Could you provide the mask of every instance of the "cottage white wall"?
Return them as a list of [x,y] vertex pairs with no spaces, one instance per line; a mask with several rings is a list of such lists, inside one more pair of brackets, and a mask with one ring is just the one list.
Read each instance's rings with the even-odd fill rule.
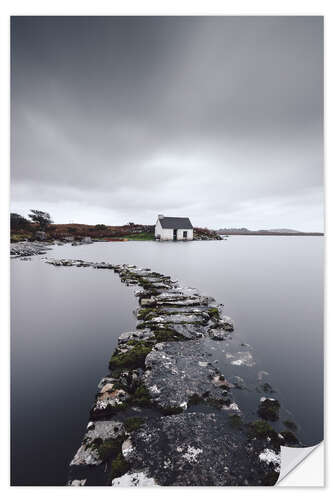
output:
[[159,220],[157,220],[155,227],[155,237],[160,237],[160,240],[166,241],[171,240],[173,240],[173,230],[171,229],[163,229],[161,225]]
[[174,240],[173,239],[173,229],[163,229],[162,227],[161,240],[166,241]]
[[159,219],[158,219],[155,226],[155,238],[162,235],[162,231],[163,231],[160,223]]
[[[183,239],[189,240],[193,240],[193,229],[178,229],[177,232],[177,240],[185,240]],[[183,235],[184,231],[187,231],[187,236],[185,239]]]

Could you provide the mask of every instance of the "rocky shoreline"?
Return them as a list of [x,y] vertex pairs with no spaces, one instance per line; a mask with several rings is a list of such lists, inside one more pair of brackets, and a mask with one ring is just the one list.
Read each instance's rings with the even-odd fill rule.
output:
[[32,256],[46,254],[48,250],[50,250],[50,243],[41,242],[33,241],[35,242],[25,241],[15,243],[11,243],[10,248],[10,254],[11,258],[28,258]]
[[[108,373],[99,383],[95,401],[90,411],[90,419],[80,447],[70,463],[68,485],[154,486],[159,485],[189,486],[274,485],[278,479],[280,467],[280,445],[299,445],[293,429],[274,429],[280,418],[280,403],[276,398],[263,396],[257,400],[257,414],[254,420],[248,421],[243,410],[235,400],[234,392],[246,388],[243,378],[236,375],[230,379],[215,366],[210,357],[207,341],[219,346],[233,337],[234,322],[223,314],[223,306],[210,297],[201,295],[196,289],[184,287],[167,276],[131,265],[118,265],[66,259],[47,259],[46,263],[60,267],[88,267],[113,270],[125,285],[134,287],[139,303],[136,313],[137,321],[136,331],[121,333],[117,347],[110,359]],[[233,366],[252,366],[252,355],[246,351],[230,354]],[[273,392],[266,382],[263,392]]]

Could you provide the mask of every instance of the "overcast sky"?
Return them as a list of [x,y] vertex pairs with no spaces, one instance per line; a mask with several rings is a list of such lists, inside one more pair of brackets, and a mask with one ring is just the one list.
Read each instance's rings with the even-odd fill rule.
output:
[[171,216],[190,216],[194,225],[211,227],[290,228],[310,231],[323,229],[323,25],[322,17],[78,17],[13,17],[12,22],[11,92],[12,104],[11,210],[26,215],[31,208],[49,211],[56,223],[67,222],[121,224],[132,221],[153,224],[158,213]]

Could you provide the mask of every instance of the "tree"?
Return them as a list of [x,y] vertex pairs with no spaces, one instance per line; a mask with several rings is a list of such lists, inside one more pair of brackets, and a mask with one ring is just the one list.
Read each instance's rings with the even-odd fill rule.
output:
[[107,228],[107,226],[103,224],[97,224],[96,226],[95,224],[95,229],[98,230],[106,230]]
[[27,216],[33,221],[31,222],[37,223],[39,224],[40,230],[45,231],[50,224],[54,222],[52,221],[49,213],[37,210],[31,210],[31,213]]
[[13,230],[28,229],[30,226],[30,222],[25,218],[19,214],[15,213],[11,213],[10,216],[10,226],[11,230]]

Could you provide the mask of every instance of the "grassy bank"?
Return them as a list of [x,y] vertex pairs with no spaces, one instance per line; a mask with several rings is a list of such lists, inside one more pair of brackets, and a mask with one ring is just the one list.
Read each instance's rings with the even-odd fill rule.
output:
[[130,241],[148,241],[155,240],[155,238],[154,233],[143,232],[141,233],[127,235],[124,237]]

